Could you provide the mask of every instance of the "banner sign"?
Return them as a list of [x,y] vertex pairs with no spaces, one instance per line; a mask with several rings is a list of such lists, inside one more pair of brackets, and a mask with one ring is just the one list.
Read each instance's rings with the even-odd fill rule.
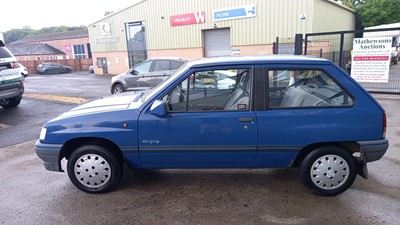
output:
[[170,25],[173,26],[189,25],[194,24],[205,23],[205,12],[203,11],[201,12],[196,12],[185,14],[176,15],[170,16]]
[[355,38],[353,41],[352,62],[351,65],[351,76],[358,82],[376,82],[387,83],[389,78],[389,69],[391,60],[392,37],[378,37],[376,38]]
[[213,20],[216,21],[226,20],[243,18],[254,17],[256,16],[256,5],[254,4],[255,5],[251,5],[240,7],[227,9],[217,10],[213,11]]

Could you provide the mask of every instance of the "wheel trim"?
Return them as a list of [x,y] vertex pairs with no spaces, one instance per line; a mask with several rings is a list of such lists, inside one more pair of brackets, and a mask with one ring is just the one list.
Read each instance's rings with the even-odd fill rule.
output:
[[114,87],[114,91],[115,95],[117,93],[122,93],[123,92],[122,89],[123,91],[122,86],[118,85],[117,85]]
[[326,190],[333,190],[338,188],[345,184],[349,177],[350,172],[350,168],[347,162],[342,157],[335,155],[326,155],[317,159],[312,165],[310,169],[310,176],[313,183],[319,188]]
[[112,169],[110,165],[105,158],[99,155],[95,154],[87,154],[80,157],[76,162],[74,168],[74,174],[77,180],[84,186],[88,188],[99,188],[105,185],[109,182],[111,177]]

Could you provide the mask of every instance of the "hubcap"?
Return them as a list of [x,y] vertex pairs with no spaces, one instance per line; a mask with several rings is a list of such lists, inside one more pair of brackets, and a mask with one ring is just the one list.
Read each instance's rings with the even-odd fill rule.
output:
[[342,157],[335,155],[325,155],[316,160],[311,167],[310,174],[312,182],[318,187],[325,190],[332,190],[338,188],[344,184],[349,177],[350,169],[348,164]]
[[82,156],[76,161],[74,169],[75,176],[80,183],[85,186],[89,188],[98,188],[107,184],[110,179],[111,175],[111,168],[108,162],[102,157],[98,155],[94,154],[87,154]]
[[117,93],[122,93],[123,91],[121,90],[123,90],[121,86],[118,85],[114,87],[114,91],[115,95]]

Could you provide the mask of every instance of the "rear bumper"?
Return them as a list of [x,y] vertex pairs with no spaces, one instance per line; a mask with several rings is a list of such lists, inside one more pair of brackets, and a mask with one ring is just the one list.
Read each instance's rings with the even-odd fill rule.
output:
[[389,142],[386,138],[381,140],[365,141],[360,141],[358,142],[363,150],[364,150],[366,161],[366,162],[370,162],[375,161],[381,159],[386,152],[389,146]]
[[53,171],[57,171],[62,172],[59,156],[62,146],[63,145],[51,144],[44,144],[42,143],[38,140],[35,145],[35,150],[37,155],[43,162],[44,167],[48,170]]
[[22,95],[24,92],[24,86],[19,82],[12,82],[14,83],[2,84],[0,86],[0,100],[4,99],[8,99],[13,98],[18,96],[22,96]]

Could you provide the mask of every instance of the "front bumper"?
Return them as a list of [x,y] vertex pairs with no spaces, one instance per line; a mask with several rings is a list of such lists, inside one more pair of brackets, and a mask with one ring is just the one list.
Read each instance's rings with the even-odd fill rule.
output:
[[364,151],[366,160],[366,162],[370,162],[375,161],[381,159],[386,152],[389,146],[389,142],[386,138],[381,140],[364,141],[360,141],[358,142]]
[[56,171],[63,172],[61,168],[60,157],[59,157],[62,146],[63,145],[55,144],[44,144],[37,140],[35,146],[35,150],[37,155],[43,162],[44,167],[48,170],[52,171]]

